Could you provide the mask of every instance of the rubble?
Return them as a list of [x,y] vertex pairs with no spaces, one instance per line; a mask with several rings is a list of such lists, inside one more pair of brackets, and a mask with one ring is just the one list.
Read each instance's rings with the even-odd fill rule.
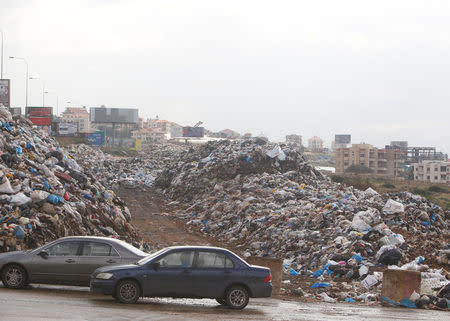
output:
[[79,165],[72,155],[59,146],[57,142],[51,138],[42,136],[32,125],[30,121],[20,115],[12,117],[6,108],[0,105],[0,205],[0,251],[10,251],[34,248],[57,238],[72,235],[96,235],[120,238],[139,246],[140,238],[135,229],[130,223],[130,214],[125,204],[93,176],[91,171]]

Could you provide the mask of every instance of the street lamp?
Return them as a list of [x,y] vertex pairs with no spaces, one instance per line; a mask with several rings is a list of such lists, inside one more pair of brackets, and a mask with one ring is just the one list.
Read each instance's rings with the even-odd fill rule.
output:
[[26,100],[25,107],[28,107],[28,87],[29,69],[28,64],[25,58],[11,56],[8,58],[13,59],[23,60],[25,62],[26,66]]

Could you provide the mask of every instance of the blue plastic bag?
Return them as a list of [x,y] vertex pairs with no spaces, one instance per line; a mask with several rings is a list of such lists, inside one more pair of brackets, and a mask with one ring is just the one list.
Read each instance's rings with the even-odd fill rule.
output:
[[18,225],[19,226],[14,227],[14,234],[17,239],[23,240],[25,237],[25,232],[22,227]]
[[48,202],[55,205],[61,202],[62,203],[64,203],[64,199],[60,196],[52,194],[50,194],[47,199]]
[[326,282],[320,283],[316,282],[310,287],[313,288],[327,288],[331,285],[328,283],[324,283]]

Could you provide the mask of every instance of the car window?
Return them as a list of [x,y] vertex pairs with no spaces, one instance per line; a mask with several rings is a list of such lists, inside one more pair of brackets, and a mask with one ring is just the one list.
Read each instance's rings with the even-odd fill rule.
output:
[[115,249],[110,245],[105,243],[97,242],[84,242],[83,246],[82,255],[83,256],[119,256]]
[[181,251],[179,252],[169,253],[162,258],[155,262],[159,262],[161,267],[166,268],[187,268],[192,267],[194,255],[194,251]]
[[200,268],[233,268],[234,266],[232,261],[225,255],[220,253],[214,252],[203,251],[199,251],[197,262],[197,267]]
[[50,257],[51,256],[77,256],[78,250],[80,243],[79,241],[67,241],[65,242],[61,242],[54,245],[50,247],[46,250]]

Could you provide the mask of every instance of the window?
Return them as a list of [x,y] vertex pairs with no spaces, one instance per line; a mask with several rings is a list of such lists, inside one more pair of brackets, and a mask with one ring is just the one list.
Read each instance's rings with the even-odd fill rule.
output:
[[438,180],[438,176],[433,177],[436,179],[434,180]]
[[446,170],[446,166],[441,166],[440,169],[441,172],[445,172]]
[[82,253],[82,256],[119,256],[115,249],[110,245],[105,243],[93,242],[84,242]]
[[364,157],[365,155],[366,154],[362,153],[361,152],[360,157]]
[[194,251],[183,251],[179,252],[176,252],[168,254],[156,262],[159,262],[161,267],[166,268],[188,268],[192,267],[194,255]]
[[197,267],[200,268],[232,268],[234,267],[233,263],[226,255],[218,253],[212,252],[199,252],[197,262]]
[[63,242],[56,244],[52,246],[46,250],[50,257],[51,256],[77,256],[78,250],[80,243],[79,241],[66,241],[68,242]]
[[427,176],[427,180],[430,180],[430,176]]

